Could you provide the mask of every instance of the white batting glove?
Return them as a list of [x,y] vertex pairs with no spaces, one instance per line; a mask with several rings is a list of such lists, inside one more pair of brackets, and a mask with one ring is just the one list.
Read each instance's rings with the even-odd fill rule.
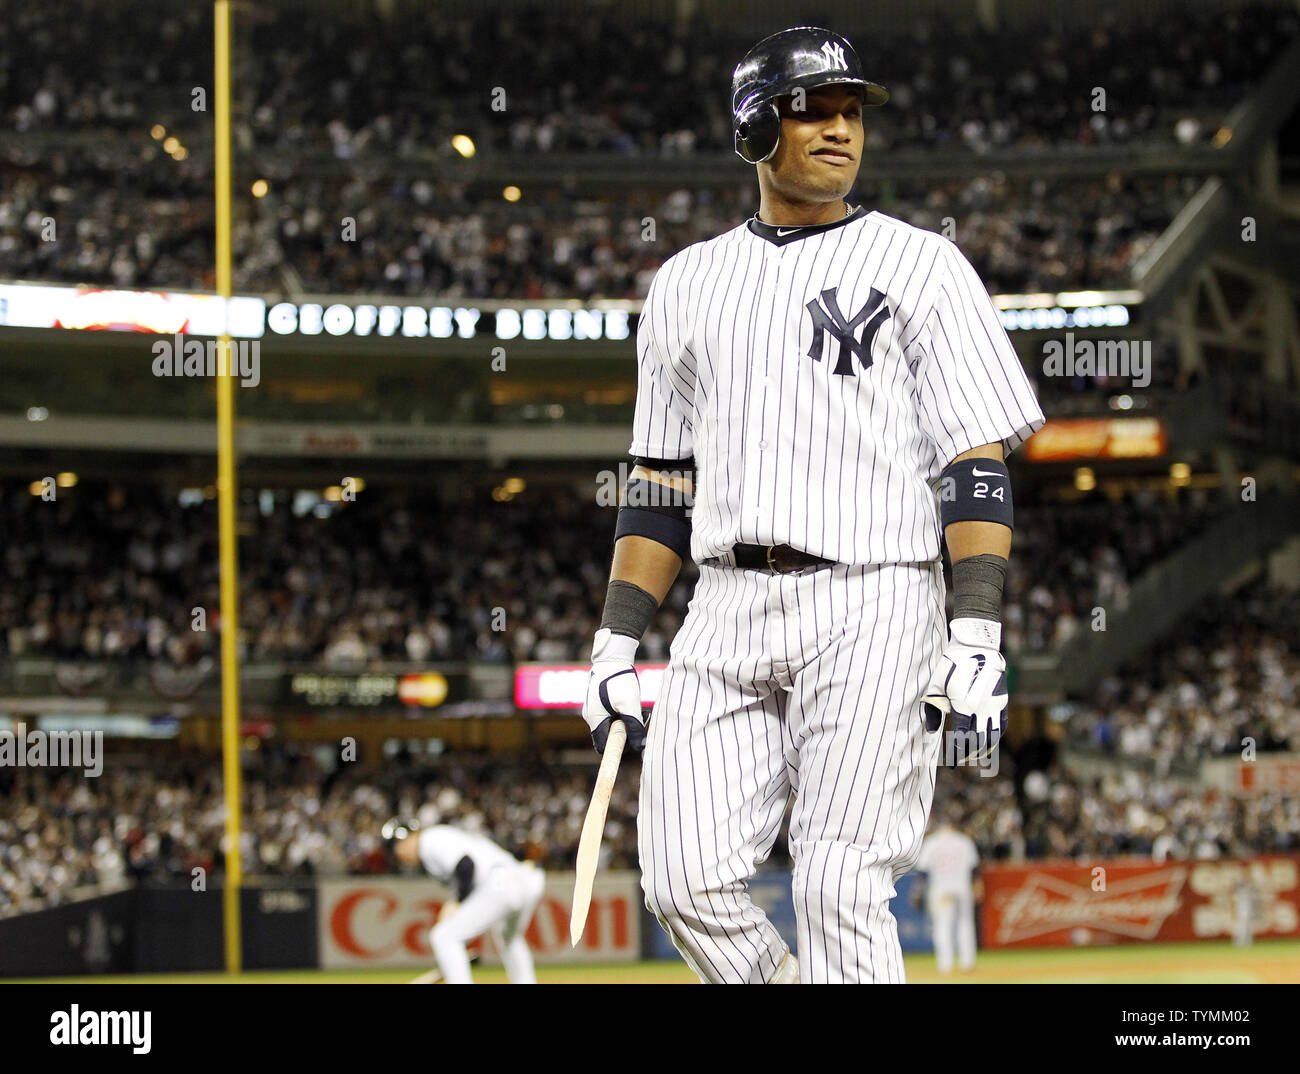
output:
[[1001,624],[993,621],[974,618],[957,618],[950,623],[950,640],[922,699],[926,731],[933,732],[940,728],[945,714],[952,713],[951,730],[963,736],[968,744],[967,760],[977,762],[991,755],[1006,728],[1008,697],[1005,660],[1000,652]]
[[603,754],[613,718],[621,718],[627,727],[627,745],[638,752],[644,747],[646,735],[646,716],[642,707],[639,683],[633,664],[639,643],[637,639],[602,628],[596,632],[592,653],[592,668],[589,676],[587,694],[582,713],[590,728],[596,751]]

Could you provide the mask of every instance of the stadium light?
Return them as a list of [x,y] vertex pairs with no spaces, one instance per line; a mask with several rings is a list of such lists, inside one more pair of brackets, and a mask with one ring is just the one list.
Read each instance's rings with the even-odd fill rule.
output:
[[512,185],[505,187],[502,193],[503,198],[510,202],[515,202],[519,201],[522,195],[519,187]]
[[60,488],[74,488],[78,483],[78,475],[73,472],[61,472],[56,477],[56,485]]
[[452,137],[451,143],[454,150],[461,156],[466,159],[474,157],[476,153],[476,146],[473,140],[469,136],[462,134],[458,134]]
[[26,413],[27,419],[31,422],[38,422],[46,420],[49,416],[49,412],[47,408],[40,406],[29,407]]
[[1081,467],[1075,470],[1074,480],[1075,488],[1079,491],[1084,492],[1093,491],[1096,487],[1096,479],[1094,471],[1088,467]]
[[188,156],[188,152],[183,146],[179,146],[175,152],[171,154],[174,160],[178,162],[185,160]]
[[1177,487],[1189,485],[1191,476],[1189,464],[1179,462],[1171,465],[1169,473],[1171,485]]
[[169,154],[174,154],[180,146],[179,140],[174,136],[168,136],[163,143],[163,150]]
[[166,128],[161,124],[156,124],[150,129],[151,137],[155,140],[162,140],[166,134]]
[[251,192],[255,198],[262,198],[269,192],[269,185],[265,179],[258,179],[251,185]]

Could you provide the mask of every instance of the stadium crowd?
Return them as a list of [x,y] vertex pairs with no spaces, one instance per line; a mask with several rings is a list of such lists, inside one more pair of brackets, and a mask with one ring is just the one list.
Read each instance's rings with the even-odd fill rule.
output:
[[[679,249],[735,228],[758,209],[752,184],[718,188],[641,188],[592,196],[527,185],[516,203],[486,185],[374,176],[322,177],[296,171],[272,183],[262,199],[248,196],[234,230],[237,288],[270,294],[291,288],[308,292],[523,299],[644,297],[657,266]],[[63,149],[45,156],[16,145],[0,149],[0,276],[70,283],[93,281],[120,287],[210,289],[214,227],[205,166],[196,162],[175,163],[150,144],[129,153],[119,146]],[[1124,177],[1114,173],[1102,178],[1014,178],[997,174],[962,180],[861,185],[855,199],[866,207],[954,238],[992,294],[1128,287],[1130,269],[1196,189],[1196,178]]]
[[[394,867],[378,833],[388,817],[413,818],[423,825],[450,822],[487,835],[517,855],[552,869],[571,869],[590,792],[590,769],[548,765],[539,758],[388,758],[379,773],[322,765],[316,756],[265,747],[245,760],[246,805],[241,850],[246,873],[271,876],[329,876],[386,872]],[[1300,800],[1275,792],[1239,798],[1211,792],[1184,778],[1155,777],[1132,766],[1111,765],[1099,776],[1076,776],[1053,749],[1032,743],[1002,751],[997,778],[985,778],[976,768],[946,767],[940,770],[935,807],[975,839],[983,861],[1061,858],[1085,861],[1131,854],[1159,861],[1300,850]],[[164,756],[149,764],[106,764],[104,776],[91,780],[78,772],[32,769],[0,770],[0,917],[61,902],[77,889],[110,889],[135,882],[188,882],[194,868],[222,872],[223,810],[219,764],[210,758]],[[635,868],[638,762],[627,758],[611,803],[602,853],[605,868]],[[1300,747],[1294,713],[1300,674],[1293,651],[1279,690],[1289,703],[1292,724],[1261,749]],[[1207,714],[1219,732],[1203,739],[1208,757],[1221,745],[1235,751],[1236,712],[1213,707]],[[769,861],[774,868],[791,865],[783,833]],[[1177,720],[1196,709],[1171,707]]]
[[[394,815],[423,824],[454,823],[488,835],[518,855],[550,868],[571,868],[590,795],[590,772],[511,759],[504,763],[452,761],[427,770],[396,760],[386,761],[381,774],[364,776],[322,769],[312,756],[267,751],[268,756],[246,759],[242,860],[247,874],[321,876],[384,872],[394,867],[381,838],[382,823]],[[53,905],[78,888],[113,888],[140,881],[188,880],[196,867],[215,875],[225,869],[222,842],[224,815],[220,766],[208,756],[185,759],[170,756],[151,765],[117,766],[109,762],[102,777],[90,780],[77,773],[35,769],[0,769],[0,916]],[[635,868],[637,767],[631,758],[611,800],[603,858],[604,868]]]
[[[975,838],[984,860],[1148,856],[1158,860],[1300,850],[1300,801],[1274,792],[1239,798],[1210,792],[1195,781],[1195,764],[1212,756],[1240,756],[1247,741],[1259,752],[1300,751],[1300,594],[1256,586],[1210,606],[1172,641],[1103,682],[1089,699],[1066,714],[1065,733],[1013,742],[1001,752],[998,778],[985,778],[975,768],[945,767],[940,774],[935,806]],[[308,754],[266,748],[246,757],[247,802],[243,854],[248,872],[275,875],[336,875],[389,869],[377,831],[392,815],[467,825],[547,868],[571,864],[589,794],[590,771],[547,764],[539,758],[448,757],[429,762],[402,755],[387,759],[380,773],[352,771]],[[223,812],[219,766],[208,757],[165,757],[144,765],[109,765],[98,780],[50,769],[0,770],[0,913],[20,912],[58,901],[75,888],[188,877],[194,867],[220,871]],[[605,846],[608,867],[634,867],[637,766],[629,758],[612,803]],[[1061,759],[1063,744],[1079,756],[1109,759],[1102,775],[1079,775]],[[788,865],[788,850],[778,841],[772,863]]]
[[1225,506],[1204,489],[1182,489],[1174,499],[1150,490],[1134,490],[1111,502],[1095,495],[1071,504],[1017,504],[1016,524],[1004,597],[1004,644],[1009,653],[1039,652],[1060,646],[1089,625],[1093,608],[1106,608],[1108,615],[1127,610],[1129,585],[1146,569],[1204,531],[1224,514]]
[[1182,643],[1162,647],[1100,684],[1095,699],[1070,718],[1071,734],[1111,758],[1153,760],[1156,775],[1193,767],[1201,757],[1283,749],[1300,750],[1300,598],[1296,594],[1257,588],[1206,609],[1196,622],[1187,625]]
[[[523,152],[582,151],[634,154],[673,154],[730,149],[730,70],[765,27],[700,17],[672,20],[623,11],[598,20],[559,5],[453,12],[428,4],[381,2],[372,10],[324,10],[303,4],[266,5],[236,20],[235,79],[241,139],[250,150],[317,151],[348,160],[368,153],[404,155],[468,132],[483,147]],[[836,27],[854,39],[870,76],[891,88],[892,104],[872,120],[869,150],[932,147],[981,151],[991,148],[1208,141],[1225,113],[1243,96],[1297,31],[1297,13],[1285,3],[1260,3],[1225,13],[1214,9],[1102,16],[1086,30],[1042,18],[1018,26],[966,27],[955,37],[937,19],[913,16],[902,31],[867,13],[846,14]],[[138,131],[157,121],[199,127],[194,88],[209,85],[211,16],[206,6],[135,0],[94,5],[70,20],[56,7],[35,5],[9,12],[0,29],[0,54],[16,60],[0,69],[0,118],[16,132]],[[113,40],[131,40],[130,50],[100,47]]]
[[[1256,583],[1206,607],[1167,642],[1145,652],[1099,684],[1086,701],[1066,707],[1055,736],[1040,730],[1002,753],[998,778],[984,778],[973,768],[944,768],[937,783],[936,810],[950,810],[953,821],[976,840],[983,858],[1085,858],[1124,854],[1169,858],[1202,858],[1300,849],[1300,799],[1274,791],[1236,798],[1211,791],[1197,778],[1200,762],[1215,757],[1250,759],[1273,752],[1300,753],[1300,593]],[[1091,759],[1093,775],[1074,775],[1060,758],[1067,748],[1074,757]]]
[[[498,298],[639,298],[668,254],[735,226],[754,210],[752,183],[714,189],[641,189],[586,197],[563,184],[529,185],[527,159],[550,150],[669,155],[730,150],[726,68],[748,45],[749,32],[626,17],[597,23],[548,8],[453,17],[408,4],[393,19],[352,15],[302,19],[288,6],[261,10],[248,22],[237,112],[236,143],[253,177],[269,181],[265,197],[243,193],[235,217],[236,286],[244,290]],[[15,134],[0,147],[0,277],[194,289],[213,287],[208,110],[194,110],[192,91],[207,82],[208,15],[201,5],[178,9],[109,3],[68,21],[46,6],[15,11],[0,29],[0,56],[24,55],[24,64],[0,65],[0,111]],[[1275,3],[1224,14],[1197,13],[1097,26],[1088,35],[1050,24],[963,35],[956,55],[934,46],[938,29],[921,21],[901,36],[873,26],[871,69],[894,90],[891,105],[869,116],[867,154],[912,148],[983,152],[991,148],[1203,143],[1296,31],[1297,14]],[[955,238],[993,293],[1124,287],[1133,263],[1171,220],[1197,184],[1173,170],[1167,177],[986,177],[861,188],[860,203]],[[454,133],[468,134],[485,150],[519,154],[521,199],[510,203],[447,148]],[[159,122],[189,154],[175,160],[146,132]],[[131,21],[132,57],[93,45],[120,35],[124,18]],[[432,151],[419,169],[392,165]],[[1098,88],[1109,94],[1104,108],[1094,108]]]
[[[729,70],[756,33],[693,21],[575,20],[554,6],[448,15],[430,5],[376,0],[399,17],[337,13],[308,19],[291,3],[240,12],[235,135],[240,164],[269,180],[265,197],[241,196],[235,233],[240,289],[539,299],[643,296],[655,268],[674,250],[732,227],[754,210],[752,184],[704,189],[628,188],[594,197],[526,182],[536,153],[587,152],[655,160],[730,151]],[[614,517],[577,488],[488,505],[485,496],[374,492],[325,512],[293,510],[291,494],[244,503],[241,546],[243,656],[351,672],[381,661],[583,661],[600,615]],[[56,5],[16,6],[0,22],[0,277],[200,289],[211,287],[210,114],[194,97],[211,79],[209,7],[141,0],[88,5],[72,20]],[[1005,780],[945,768],[935,808],[952,813],[988,859],[1144,855],[1159,860],[1300,848],[1300,802],[1272,793],[1237,799],[1200,790],[1178,775],[1207,756],[1237,756],[1248,738],[1260,750],[1300,750],[1300,604],[1294,595],[1258,591],[1211,608],[1175,645],[1114,675],[1069,717],[1069,746],[1111,761],[1104,776],[1080,776],[1049,749],[1007,751]],[[867,154],[922,150],[974,155],[1014,147],[1055,159],[1103,145],[1172,149],[1205,144],[1298,31],[1294,7],[1264,3],[1225,13],[1186,12],[1078,31],[1047,23],[971,33],[940,46],[942,28],[919,18],[907,32],[857,37],[872,75],[892,89],[891,106],[868,117]],[[17,486],[0,487],[2,655],[193,664],[216,650],[218,604],[215,503],[179,504],[173,491],[85,484],[48,504]],[[269,749],[248,758],[244,861],[254,875],[336,875],[390,870],[378,832],[390,815],[461,823],[550,868],[571,866],[590,788],[590,771],[523,759],[396,760],[376,776]],[[209,758],[161,756],[153,764],[109,765],[102,779],[39,769],[0,769],[0,915],[52,905],[82,887],[189,878],[192,868],[222,870],[220,769]],[[1179,176],[1077,178],[989,176],[861,187],[861,203],[955,238],[993,292],[1123,287],[1132,265],[1188,199],[1196,181]],[[1043,652],[1083,629],[1092,606],[1123,609],[1129,584],[1143,569],[1215,521],[1217,505],[1187,489],[1175,499],[1093,497],[1069,507],[1020,504],[1005,610],[1008,652]],[[634,868],[637,764],[629,758],[610,809],[605,864]],[[484,158],[515,155],[521,198],[507,202],[449,148],[454,134],[470,135]],[[685,613],[695,575],[688,565],[645,639],[642,655],[661,661]],[[166,153],[155,123],[190,149]],[[209,609],[208,630],[194,631],[194,608]]]
[[[284,660],[336,671],[359,671],[383,661],[432,662],[471,659],[490,663],[585,660],[603,605],[615,513],[575,484],[527,490],[509,502],[490,502],[485,491],[465,490],[460,498],[402,489],[365,489],[354,502],[335,504],[328,517],[295,511],[292,493],[247,495],[242,514],[240,649],[245,660]],[[88,481],[47,503],[21,486],[0,486],[0,523],[9,537],[0,557],[0,652],[12,657],[43,655],[66,659],[147,660],[185,667],[216,651],[219,622],[215,500],[179,505],[177,494],[146,486],[98,485]],[[1213,522],[1223,507],[1204,489],[1181,489],[1176,498],[1134,491],[1113,502],[1098,493],[1071,505],[1036,505],[1027,492],[1020,502],[1004,608],[1004,644],[1010,653],[1050,650],[1087,626],[1092,607],[1123,611],[1129,585],[1144,569]],[[698,571],[688,562],[662,607],[640,650],[648,660],[663,660],[686,610]],[[207,630],[195,630],[195,608],[207,609]]]
[[1139,770],[1116,765],[1101,775],[1080,776],[1060,764],[1015,776],[1015,764],[1001,768],[997,778],[981,778],[977,770],[946,768],[940,772],[935,804],[936,815],[944,815],[976,842],[982,861],[1061,859],[1083,862],[1119,856],[1137,856],[1160,862],[1173,859],[1202,859],[1268,853],[1300,851],[1300,800],[1277,791],[1239,798],[1198,788],[1184,780],[1156,779]]

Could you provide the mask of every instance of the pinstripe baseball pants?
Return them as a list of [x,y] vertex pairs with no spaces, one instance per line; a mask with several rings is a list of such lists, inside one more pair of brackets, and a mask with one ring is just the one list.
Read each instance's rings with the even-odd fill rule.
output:
[[766,982],[785,955],[786,943],[749,895],[746,882],[771,851],[792,794],[790,839],[801,982],[903,982],[904,972],[896,925],[888,906],[896,877],[909,870],[919,852],[933,795],[941,735],[924,733],[920,697],[946,642],[942,564],[839,565],[789,576],[704,564],[688,612],[675,640],[651,720],[643,759],[638,836],[645,901],[690,966],[704,982]]

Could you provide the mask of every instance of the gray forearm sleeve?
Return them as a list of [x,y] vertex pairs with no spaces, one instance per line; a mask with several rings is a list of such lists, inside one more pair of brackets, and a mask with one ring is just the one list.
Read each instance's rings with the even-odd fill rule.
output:
[[954,618],[975,618],[1000,622],[1002,598],[1008,564],[1008,560],[995,554],[987,553],[968,557],[954,563],[952,569],[954,596]]
[[609,628],[612,633],[625,635],[640,640],[649,626],[658,607],[658,601],[648,592],[633,583],[616,579],[609,582],[600,628]]

